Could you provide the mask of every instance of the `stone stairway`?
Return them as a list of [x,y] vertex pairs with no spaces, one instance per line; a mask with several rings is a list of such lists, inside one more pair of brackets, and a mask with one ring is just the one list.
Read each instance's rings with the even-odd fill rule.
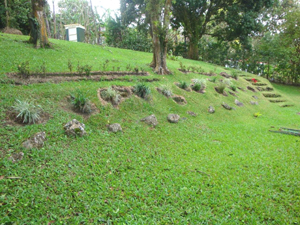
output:
[[245,78],[244,79],[250,83],[260,92],[262,92],[262,95],[266,98],[272,103],[275,103],[280,104],[280,107],[288,107],[295,106],[292,104],[288,104],[286,99],[283,98],[282,95],[275,93],[273,87],[269,87],[268,84],[261,82],[258,78],[257,80],[256,78],[254,83],[253,79]]

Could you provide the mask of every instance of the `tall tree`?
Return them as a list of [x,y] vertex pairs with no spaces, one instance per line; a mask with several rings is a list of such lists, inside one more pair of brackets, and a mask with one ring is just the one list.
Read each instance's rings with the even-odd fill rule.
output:
[[152,36],[153,50],[153,59],[150,66],[153,67],[155,72],[159,74],[169,74],[170,72],[167,67],[166,61],[167,55],[168,32],[170,23],[170,17],[172,1],[170,0],[146,0],[146,9],[148,14],[150,18],[150,23]]
[[178,27],[182,26],[184,29],[184,34],[189,38],[189,51],[188,56],[192,59],[198,59],[199,55],[198,50],[198,42],[204,34],[209,34],[213,36],[216,36],[222,39],[233,40],[238,37],[243,41],[247,39],[248,34],[259,29],[259,25],[256,18],[260,15],[259,13],[263,7],[269,7],[273,0],[193,0],[176,0],[172,8],[173,16],[172,23],[173,27]]
[[30,27],[31,25],[30,37],[29,42],[34,44],[36,47],[38,44],[38,40],[40,43],[40,47],[44,48],[50,46],[50,43],[48,39],[46,24],[44,17],[44,8],[46,4],[46,0],[31,0],[32,6],[32,16],[30,19]]

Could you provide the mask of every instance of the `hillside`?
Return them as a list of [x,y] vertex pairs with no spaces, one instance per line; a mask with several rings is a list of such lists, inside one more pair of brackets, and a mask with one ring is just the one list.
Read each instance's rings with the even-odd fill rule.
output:
[[[231,75],[234,71],[202,62],[183,59],[176,61],[168,60],[168,67],[174,74],[165,76],[155,75],[147,65],[152,60],[152,54],[127,50],[54,40],[52,49],[35,49],[25,42],[29,37],[0,34],[0,84],[1,88],[0,99],[1,136],[0,143],[0,223],[33,224],[199,224],[300,224],[299,212],[300,148],[300,137],[269,132],[270,128],[277,131],[281,126],[300,130],[300,87],[275,85],[263,78],[247,73],[238,73],[238,80],[230,79],[234,85],[245,90],[237,89],[236,97],[231,95],[227,86],[227,97],[214,91],[217,84],[208,80],[204,95],[194,91],[188,92],[173,84],[183,80],[191,85],[192,79],[213,78],[193,72],[185,74],[179,71],[180,63],[187,67],[200,67],[207,73],[217,73],[217,80],[226,79],[219,74],[223,71]],[[17,71],[17,65],[29,60],[30,71],[37,71],[43,64],[48,72],[68,72],[68,62],[72,63],[75,71],[77,65],[91,65],[93,70],[101,70],[106,60],[110,60],[106,67],[107,71],[117,70],[126,71],[129,67],[147,71],[149,76],[128,75],[112,80],[66,82],[54,83],[49,82],[15,86],[5,74]],[[131,87],[142,81],[151,88],[151,101],[146,101],[133,95],[119,105],[119,109],[101,104],[97,94],[98,89],[117,85]],[[15,123],[10,117],[16,99],[23,100],[29,99],[40,105],[47,116],[44,122],[26,126]],[[97,108],[90,117],[73,112],[69,97],[76,89],[80,89]],[[74,138],[66,135],[63,126],[74,118],[85,124],[86,136]],[[21,144],[34,134],[45,130],[47,140],[41,149],[24,149]],[[159,93],[156,88],[168,84],[174,94],[182,96],[187,100],[187,105],[181,105]],[[159,123],[155,128],[139,120],[154,113]],[[123,132],[113,133],[108,132],[107,125],[120,122]],[[258,91],[251,78],[257,79],[259,84],[266,84],[272,91]],[[266,92],[278,95],[286,102],[271,103],[272,98],[265,97]],[[168,123],[167,116],[171,113],[178,114],[182,119],[177,123]],[[9,157],[24,152],[22,159],[13,163]],[[221,106],[225,102],[236,110],[226,110]],[[208,113],[208,106],[215,107],[215,114]],[[243,103],[243,107],[235,106],[235,99]],[[256,92],[248,91],[247,86],[254,88]],[[159,81],[148,82],[144,79],[154,79]],[[252,105],[249,101],[256,101],[259,105]],[[197,116],[191,116],[188,111],[194,112]],[[261,116],[253,117],[258,112]]]

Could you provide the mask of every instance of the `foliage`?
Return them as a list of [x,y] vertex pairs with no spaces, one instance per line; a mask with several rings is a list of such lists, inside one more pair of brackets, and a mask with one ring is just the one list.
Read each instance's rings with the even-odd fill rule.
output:
[[21,119],[23,123],[27,124],[36,123],[40,118],[40,116],[42,109],[40,105],[36,105],[31,102],[27,100],[24,100],[24,101],[16,99],[16,102],[14,106],[13,105],[13,109],[17,114],[16,118],[20,118]]
[[225,82],[219,81],[218,86],[217,84],[216,90],[219,92],[217,93],[223,94],[225,90],[227,85],[226,84]]
[[120,94],[110,86],[111,87],[107,88],[108,89],[101,92],[101,96],[104,100],[109,101],[110,101],[114,104],[118,104],[121,98]]
[[183,89],[187,89],[189,85],[188,84],[186,81],[179,81],[179,85],[178,86]]
[[104,63],[102,65],[102,71],[106,71],[109,63],[110,62],[107,58]]
[[237,81],[238,77],[238,72],[235,70],[234,69],[231,73],[232,78],[236,79]]
[[29,61],[24,61],[26,62],[21,62],[18,66],[18,68],[17,66],[20,75],[25,78],[28,78],[30,75]]
[[92,109],[91,107],[91,103],[89,99],[86,96],[80,89],[76,89],[72,94],[71,92],[71,102],[75,110],[77,110],[83,113],[91,113]]
[[71,73],[72,73],[73,69],[73,64],[71,60],[69,58],[68,63],[68,68]]
[[149,99],[151,94],[151,90],[149,86],[148,86],[144,83],[139,83],[135,85],[133,90],[136,95],[144,99]]
[[195,90],[195,88],[198,89],[200,89],[195,91],[198,91],[206,88],[207,84],[207,83],[206,79],[202,78],[203,79],[194,79],[193,81],[194,85],[193,89]]
[[41,67],[40,65],[40,70],[44,77],[46,76],[46,69],[47,71],[46,67],[46,63],[47,62],[43,61]]
[[237,89],[237,87],[233,84],[231,84],[230,87],[233,91],[236,91]]
[[90,73],[92,69],[92,66],[87,64],[82,66],[81,64],[80,66],[79,60],[77,66],[77,71],[79,75],[83,75],[85,73],[86,76],[90,76]]
[[231,79],[229,78],[225,78],[223,81],[223,83],[227,85],[227,86],[231,86],[232,84]]
[[214,83],[217,81],[217,77],[216,76],[209,79],[211,80],[208,80]]
[[171,97],[173,94],[172,89],[170,85],[160,85],[160,86],[159,88],[163,95],[165,95],[167,97]]
[[256,112],[255,114],[254,112],[254,117],[260,117],[262,114],[258,112]]

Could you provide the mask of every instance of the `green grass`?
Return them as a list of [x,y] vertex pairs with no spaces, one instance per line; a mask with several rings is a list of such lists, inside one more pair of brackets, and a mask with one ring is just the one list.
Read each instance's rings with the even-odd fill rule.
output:
[[[271,126],[278,128],[282,126],[299,129],[300,95],[300,88],[278,85],[273,85],[276,92],[295,106],[288,108],[282,108],[277,104],[270,103],[261,93],[243,92],[238,90],[238,100],[246,105],[231,111],[224,110],[220,103],[225,102],[232,106],[236,97],[219,95],[213,88],[218,84],[207,82],[206,94],[184,91],[173,84],[179,80],[190,83],[192,79],[209,78],[195,73],[183,74],[177,70],[180,66],[178,61],[168,61],[168,67],[174,74],[167,76],[154,75],[147,65],[153,59],[151,54],[63,41],[51,40],[54,44],[54,49],[35,49],[23,42],[29,37],[0,34],[0,80],[6,80],[5,72],[17,71],[17,63],[28,60],[32,69],[37,68],[45,61],[48,72],[68,71],[68,60],[84,64],[92,65],[93,69],[100,68],[104,61],[109,58],[108,71],[111,66],[120,66],[122,71],[129,65],[143,67],[151,73],[150,78],[160,78],[159,82],[148,83],[152,91],[152,98],[150,102],[133,96],[125,101],[116,110],[112,106],[102,107],[97,97],[98,88],[114,85],[135,86],[138,82],[138,76],[131,81],[95,82],[89,81],[35,84],[22,86],[1,83],[0,104],[0,158],[0,224],[82,224],[296,224],[300,223],[299,213],[300,209],[300,138],[292,136],[268,132]],[[22,126],[5,125],[7,112],[17,99],[23,100],[30,98],[43,107],[51,116],[47,123]],[[96,105],[100,112],[86,119],[79,115],[65,109],[67,96],[76,89],[83,91],[88,99]],[[88,135],[81,138],[69,138],[65,134],[62,126],[72,119],[76,119],[85,124]],[[42,149],[24,150],[21,143],[38,131],[46,131],[47,141]],[[182,106],[154,91],[160,85],[171,85],[174,94],[184,96],[189,104]],[[224,68],[202,62],[180,59],[183,65],[201,67],[207,72],[216,68],[216,73],[220,73]],[[153,113],[158,117],[159,125],[154,129],[138,120]],[[169,113],[175,113],[188,119],[175,124],[168,123],[166,118]],[[123,133],[107,133],[107,123],[121,123]],[[14,164],[8,160],[9,155],[24,151],[24,159]],[[246,88],[249,83],[242,78],[235,82],[236,86]],[[249,104],[254,94],[258,97],[259,106]],[[217,111],[213,114],[207,114],[208,105],[213,105]],[[198,114],[197,118],[188,115],[186,111],[192,111]],[[253,115],[258,112],[263,114],[256,119]],[[258,78],[270,85],[264,78]],[[12,180],[8,177],[21,177]],[[257,76],[246,74],[251,78]]]

